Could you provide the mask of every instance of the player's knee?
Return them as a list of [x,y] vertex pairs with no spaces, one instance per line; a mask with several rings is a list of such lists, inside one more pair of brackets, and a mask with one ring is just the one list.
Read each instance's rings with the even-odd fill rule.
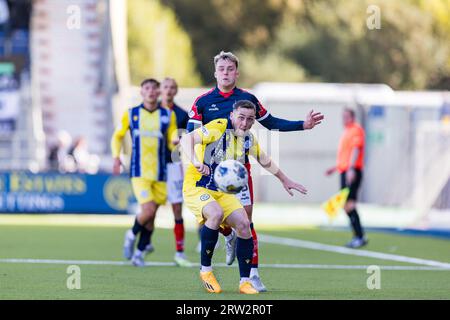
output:
[[348,201],[347,201],[344,207],[344,210],[348,213],[352,211],[355,207],[355,202],[351,200],[350,200]]
[[155,219],[156,211],[154,208],[150,207],[146,207],[145,210],[143,207],[142,214],[146,221],[153,221]]
[[249,238],[251,235],[250,227],[250,223],[248,219],[242,219],[242,220],[238,222],[235,226],[236,230],[238,236],[245,239]]
[[224,217],[223,211],[221,209],[217,208],[218,209],[211,210],[211,211],[208,216],[208,220],[215,225],[219,226],[222,222]]

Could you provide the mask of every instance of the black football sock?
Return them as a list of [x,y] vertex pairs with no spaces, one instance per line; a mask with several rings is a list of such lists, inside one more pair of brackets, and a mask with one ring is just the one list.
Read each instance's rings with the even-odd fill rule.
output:
[[140,235],[140,236],[137,247],[139,251],[144,251],[147,245],[149,245],[151,242],[151,236],[153,232],[153,230],[151,230],[151,231],[145,228],[142,228]]
[[359,216],[355,208],[348,213],[348,214],[355,236],[359,238],[363,238],[364,234],[364,232],[360,222]]
[[242,278],[249,278],[252,265],[252,260],[254,244],[253,243],[253,238],[243,239],[238,237],[236,245],[236,255],[238,260],[240,276]]
[[135,236],[143,229],[143,227],[138,221],[137,216],[134,223],[134,224],[132,228],[132,231]]
[[216,243],[218,239],[219,232],[220,231],[211,229],[204,225],[201,229],[201,265],[206,267],[211,266],[211,263],[214,250]]

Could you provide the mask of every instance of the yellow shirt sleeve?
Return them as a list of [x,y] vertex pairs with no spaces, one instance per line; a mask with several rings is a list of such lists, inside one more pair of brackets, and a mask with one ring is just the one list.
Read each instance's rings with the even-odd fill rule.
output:
[[202,145],[206,145],[216,141],[225,133],[227,127],[228,121],[227,119],[216,119],[199,128],[193,131],[195,132],[200,136],[202,141]]
[[123,139],[126,133],[129,129],[129,117],[128,110],[123,113],[120,124],[117,127],[114,132],[111,140],[111,144],[112,156],[115,158],[120,156],[120,152],[122,147]]
[[260,157],[261,151],[260,146],[258,141],[252,132],[251,135],[252,144],[249,151],[249,154],[254,157],[254,158],[258,160]]
[[167,144],[170,151],[172,151],[175,149],[175,145],[173,143],[174,140],[178,140],[178,130],[177,125],[175,112],[171,112],[170,122],[169,125],[167,133]]

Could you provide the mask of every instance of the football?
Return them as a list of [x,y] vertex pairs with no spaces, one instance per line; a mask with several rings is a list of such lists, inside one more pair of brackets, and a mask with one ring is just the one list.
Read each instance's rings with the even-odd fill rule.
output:
[[237,194],[247,185],[248,175],[247,170],[241,162],[234,160],[225,160],[220,163],[216,168],[214,174],[214,180],[217,187],[220,191],[227,193]]

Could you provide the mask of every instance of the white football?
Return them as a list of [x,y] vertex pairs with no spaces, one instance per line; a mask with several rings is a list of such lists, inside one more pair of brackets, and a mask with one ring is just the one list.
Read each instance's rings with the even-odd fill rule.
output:
[[217,187],[220,191],[227,193],[237,194],[247,185],[248,179],[248,175],[247,170],[243,164],[238,161],[234,160],[225,160],[220,163],[215,169],[214,174],[214,180]]

